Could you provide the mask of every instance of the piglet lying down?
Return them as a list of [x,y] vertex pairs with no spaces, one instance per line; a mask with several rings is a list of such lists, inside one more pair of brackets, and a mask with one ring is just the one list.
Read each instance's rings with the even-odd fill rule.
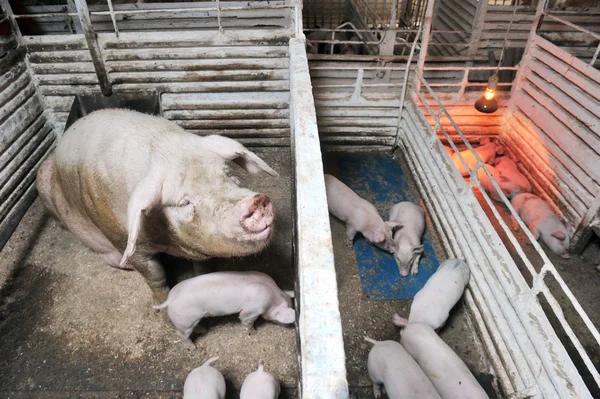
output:
[[[162,304],[153,307],[157,309],[167,308],[167,313],[171,321],[178,331],[178,335],[192,348],[194,344],[189,337],[202,319],[208,317],[238,314],[241,321],[246,330],[251,331],[255,321],[261,315],[264,319],[285,324],[291,324],[295,322],[295,312],[291,305],[291,299],[293,292],[283,292],[269,276],[263,273],[251,271],[247,272],[218,272],[206,274],[182,281],[175,286],[169,293],[167,301]],[[198,327],[198,331],[204,330]]]

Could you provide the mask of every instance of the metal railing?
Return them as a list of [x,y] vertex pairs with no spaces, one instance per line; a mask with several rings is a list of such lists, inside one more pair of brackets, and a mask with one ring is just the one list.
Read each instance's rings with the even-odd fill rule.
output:
[[[593,363],[564,314],[560,303],[547,284],[546,278],[551,275],[556,281],[562,292],[598,345],[600,345],[600,334],[538,242],[518,215],[492,175],[475,151],[427,81],[416,70],[409,70],[425,89],[424,93],[419,90],[412,90],[421,106],[433,117],[434,123],[429,135],[437,142],[428,143],[433,147],[439,146],[438,131],[446,139],[457,155],[461,153],[440,121],[442,117],[446,117],[462,140],[457,144],[466,146],[477,160],[474,170],[470,169],[462,155],[458,156],[461,162],[469,171],[470,182],[468,188],[478,187],[483,199],[492,212],[494,224],[498,225],[516,251],[519,260],[525,267],[527,273],[521,272],[514,263],[489,262],[495,276],[510,276],[510,280],[519,287],[515,292],[513,287],[505,292],[510,305],[515,311],[515,315],[524,325],[525,330],[530,333],[550,335],[549,324],[532,325],[528,315],[535,313],[534,308],[539,308],[538,295],[543,295],[554,317],[559,323],[571,343],[581,358],[593,380],[600,386],[600,376]],[[478,174],[480,168],[484,171],[501,197],[502,202],[528,238],[527,244],[531,245],[544,263],[538,272],[521,245],[498,211],[494,203],[479,181]],[[561,362],[568,367],[571,360],[568,356],[562,358],[556,353],[554,358],[545,358],[544,345],[537,344],[536,351],[547,371]],[[497,328],[497,331],[490,331],[491,337],[504,337],[497,323],[489,319],[491,314],[480,313],[487,329]],[[518,372],[519,364],[514,368],[505,364],[507,375],[514,379],[514,372]],[[453,189],[458,198],[464,199],[465,193],[461,186]],[[539,384],[554,383],[554,378],[551,374],[550,380],[537,379]],[[588,392],[581,380],[576,388],[580,392]],[[442,149],[441,156],[446,159],[446,163],[451,163],[449,156]],[[527,277],[531,278],[532,282],[531,288],[524,282]],[[437,112],[429,105],[431,101],[438,107]],[[529,385],[517,383],[523,389]],[[405,113],[405,108],[401,113],[400,120]],[[473,291],[474,300],[479,300]],[[577,385],[575,380],[571,380],[573,385]],[[480,276],[485,279],[490,276]],[[497,338],[493,340],[497,343]]]
[[543,16],[560,23],[575,29],[580,32],[584,33],[599,41],[595,51],[588,65],[594,66],[600,54],[600,34],[581,27],[578,25],[564,19],[551,14],[547,11],[543,11]]

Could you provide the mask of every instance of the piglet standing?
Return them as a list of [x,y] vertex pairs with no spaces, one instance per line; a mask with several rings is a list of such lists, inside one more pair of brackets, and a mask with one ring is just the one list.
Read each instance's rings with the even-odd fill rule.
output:
[[394,229],[393,237],[396,247],[396,251],[394,254],[394,258],[398,266],[400,275],[407,277],[409,273],[415,276],[418,272],[418,264],[424,250],[422,242],[422,237],[425,227],[425,217],[423,209],[419,206],[410,202],[400,202],[392,207],[390,214],[390,222],[395,222],[400,225]]
[[219,357],[213,357],[205,362],[201,367],[196,368],[190,372],[185,381],[183,399],[224,399],[226,390],[225,380],[222,374],[215,368],[211,366]]
[[[239,318],[247,331],[252,331],[254,321],[261,315],[264,319],[285,324],[291,324],[295,322],[295,312],[291,305],[292,292],[283,292],[268,275],[258,272],[249,271],[247,272],[216,272],[198,276],[178,283],[169,293],[167,301],[160,305],[154,306],[155,309],[167,308],[167,313],[171,321],[178,331],[179,336],[187,343],[189,347],[193,347],[193,343],[189,337],[203,317],[223,316],[239,313]],[[197,331],[203,330],[200,326]]]
[[[481,159],[484,164],[488,164],[495,165],[495,156],[504,154],[504,148],[501,146],[492,142],[488,139],[482,139],[479,147],[474,148],[475,151]],[[467,164],[470,170],[474,170],[477,160],[472,152],[468,149],[452,155],[452,160],[455,165],[461,174],[461,175],[465,177],[469,175],[469,170],[464,165],[458,154],[460,154]]]
[[434,387],[420,367],[404,348],[397,342],[389,340],[387,341],[376,341],[365,336],[365,341],[375,344],[368,355],[368,371],[373,384],[374,397],[377,399],[381,397],[381,385],[383,384],[388,397],[391,399],[417,399],[440,398]]
[[240,399],[276,399],[280,393],[280,385],[272,374],[264,370],[264,362],[260,360],[257,370],[247,375],[242,385],[240,393]]
[[469,281],[470,277],[470,270],[467,264],[463,260],[455,259],[448,259],[440,265],[438,269],[429,279],[421,290],[416,294],[411,306],[410,314],[408,320],[401,317],[396,313],[393,317],[393,323],[404,328],[411,323],[424,323],[435,329],[441,328],[445,323],[449,316],[450,311],[462,296],[465,288]]
[[460,357],[439,337],[431,327],[423,323],[411,323],[404,329],[400,343],[413,358],[427,376],[439,394],[444,399],[486,399],[489,397],[479,384]]
[[[573,228],[570,224],[566,227],[552,211],[545,201],[535,195],[527,193],[523,193],[514,197],[511,201],[512,206],[532,233],[536,240],[541,239],[550,249],[554,253],[566,259],[570,258],[568,251],[573,230]],[[515,220],[514,229],[519,228]]]
[[384,222],[377,210],[372,204],[358,196],[356,193],[343,183],[333,176],[325,174],[325,181],[327,198],[329,211],[335,216],[346,224],[346,231],[348,239],[352,241],[357,232],[361,232],[367,241],[393,254],[396,250],[392,235],[392,228],[399,225],[394,222]]

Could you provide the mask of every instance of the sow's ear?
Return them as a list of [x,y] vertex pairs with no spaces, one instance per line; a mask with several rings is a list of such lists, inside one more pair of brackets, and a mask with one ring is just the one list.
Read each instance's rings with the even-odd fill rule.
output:
[[161,172],[152,168],[147,175],[138,183],[131,195],[128,202],[127,214],[128,228],[128,235],[127,246],[120,263],[121,268],[126,264],[129,257],[133,255],[136,249],[136,243],[141,227],[143,214],[161,205],[163,177]]
[[250,151],[240,143],[232,139],[226,137],[215,135],[202,137],[207,149],[218,155],[228,161],[232,161],[252,174],[257,174],[263,171],[273,176],[279,176],[279,174],[271,168],[261,159],[257,155]]

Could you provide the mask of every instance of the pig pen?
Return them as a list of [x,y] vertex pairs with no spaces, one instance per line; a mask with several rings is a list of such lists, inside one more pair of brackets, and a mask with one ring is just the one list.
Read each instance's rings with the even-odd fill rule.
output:
[[[82,1],[12,10],[8,2],[2,2],[4,28],[9,23],[13,33],[2,37],[0,67],[2,191],[0,235],[3,248],[0,258],[1,290],[0,396],[13,398],[108,397],[180,398],[186,374],[212,356],[219,356],[217,367],[227,379],[228,397],[237,397],[242,381],[262,359],[281,384],[284,397],[311,397],[323,391],[345,393],[343,354],[335,285],[328,277],[327,261],[331,250],[326,241],[305,227],[316,224],[299,204],[309,204],[314,194],[294,188],[298,181],[315,180],[310,145],[312,139],[318,150],[318,138],[306,123],[314,115],[304,43],[298,36],[299,5],[287,2],[216,2],[88,5]],[[37,167],[54,148],[64,130],[76,96],[120,98],[146,93],[158,95],[158,113],[196,135],[222,134],[238,140],[260,156],[281,175],[276,178],[256,177],[234,170],[244,186],[270,195],[276,211],[274,240],[267,251],[245,258],[211,260],[205,264],[207,270],[258,270],[270,274],[283,289],[296,289],[299,334],[292,328],[259,321],[255,335],[245,334],[236,316],[207,321],[210,334],[198,337],[196,351],[186,351],[173,329],[152,310],[150,291],[139,274],[110,268],[47,213],[36,196],[34,180]],[[165,257],[170,285],[193,275],[191,262]],[[324,192],[322,177],[316,191]]]
[[[417,65],[406,74],[405,57],[391,57],[380,42],[380,56],[308,55],[322,146],[325,152],[325,163],[335,175],[335,158],[350,152],[375,153],[396,159],[410,171],[431,221],[443,250],[436,249],[437,257],[454,256],[466,259],[474,272],[464,298],[465,309],[488,356],[480,365],[490,362],[501,397],[599,397],[600,315],[593,296],[600,282],[595,266],[600,260],[597,232],[598,154],[598,71],[592,67],[597,61],[598,48],[591,46],[584,56],[583,43],[598,39],[597,34],[568,20],[593,20],[571,11],[557,17],[539,2],[523,59],[518,67],[484,67],[461,63],[467,56],[429,57],[432,28],[433,5],[429,2],[422,41],[414,41],[408,60],[419,50]],[[456,150],[472,149],[484,137],[497,141],[522,162],[522,170],[534,186],[534,193],[545,199],[562,218],[576,226],[571,248],[572,260],[565,260],[553,254],[527,234],[522,223],[516,232],[510,228],[511,205],[494,202],[481,188],[475,172],[471,178],[463,179],[441,145],[452,142]],[[489,74],[518,72],[515,82],[501,81],[497,94],[501,107],[495,114],[480,114],[472,107],[485,84],[471,78],[477,73]],[[348,255],[336,263],[337,270],[356,266],[356,255],[343,247],[343,225],[335,218],[331,218],[335,252]],[[380,321],[372,318],[370,328],[381,339],[394,339],[396,333],[385,318]],[[440,334],[478,376],[476,363],[445,330]],[[567,30],[580,39],[579,45],[552,44],[551,39],[568,37]],[[340,305],[345,336],[357,317],[349,317]],[[356,335],[353,344],[346,343],[347,353],[366,351]],[[363,296],[356,303],[385,308],[387,304],[371,304]],[[349,383],[354,383],[350,366],[355,359],[347,359]],[[382,178],[376,175],[364,177],[373,182]],[[379,207],[380,215],[387,217],[387,209]],[[360,281],[354,281],[356,291],[361,289]],[[340,283],[340,301],[345,297]]]
[[[493,210],[484,208],[441,148],[441,117],[450,115],[422,74],[425,51],[416,70],[411,65],[412,55],[399,64],[379,60],[321,63],[307,62],[300,20],[301,4],[285,2],[253,3],[214,3],[90,5],[80,1],[38,9],[36,18],[12,11],[5,0],[0,3],[15,34],[2,40],[1,66],[3,161],[7,166],[2,191],[2,238],[10,236],[14,226],[19,225],[2,252],[2,376],[0,390],[6,397],[179,397],[186,374],[211,356],[220,355],[217,366],[226,376],[230,398],[261,357],[283,385],[283,397],[372,397],[365,365],[369,347],[361,338],[398,339],[398,330],[390,322],[393,312],[408,312],[409,301],[368,301],[361,293],[354,253],[342,243],[343,225],[328,215],[322,172],[339,173],[338,159],[350,152],[378,152],[402,167],[413,197],[423,200],[428,215],[427,236],[439,261],[452,256],[465,259],[472,269],[471,284],[441,335],[463,359],[492,397],[590,397],[598,372],[582,379],[580,371],[594,361],[574,360],[582,346],[567,347],[572,333],[555,332],[554,313],[563,327],[561,307],[544,286],[544,273],[554,273],[568,300],[573,296],[549,261],[529,286],[494,224],[503,225]],[[35,170],[63,130],[75,94],[121,92],[157,91],[161,114],[197,134],[221,133],[237,139],[252,148],[282,175],[277,179],[250,179],[242,172],[239,177],[252,189],[264,191],[274,199],[278,234],[268,250],[252,258],[210,261],[208,268],[244,269],[251,266],[269,272],[285,290],[296,282],[297,330],[260,322],[256,335],[246,337],[234,317],[209,322],[209,334],[200,338],[198,352],[186,353],[172,330],[150,310],[150,293],[139,275],[109,268],[46,215],[36,198],[32,183]],[[189,264],[173,264],[173,280],[191,276]],[[451,140],[474,141],[457,126]],[[37,20],[41,22],[18,29],[19,21]],[[418,47],[427,49],[427,27]],[[433,128],[428,122],[429,104],[433,104]],[[548,304],[539,305],[537,294],[547,297]]]

